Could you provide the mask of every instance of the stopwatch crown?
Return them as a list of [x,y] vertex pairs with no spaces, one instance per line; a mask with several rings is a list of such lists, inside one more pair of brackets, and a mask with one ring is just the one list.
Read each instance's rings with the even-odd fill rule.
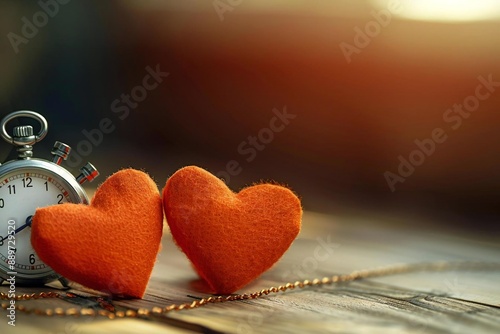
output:
[[29,125],[23,126],[17,126],[13,128],[13,142],[17,145],[18,155],[19,153],[19,158],[24,159],[29,159],[33,156],[32,147],[33,144],[36,143],[36,138],[33,134],[33,127]]
[[[4,140],[13,145],[17,146],[18,155],[19,159],[23,159],[25,160],[29,159],[33,156],[32,149],[32,145],[42,140],[46,136],[48,129],[48,125],[46,119],[41,115],[35,112],[26,110],[21,110],[9,114],[0,121],[0,135]],[[36,119],[40,125],[40,132],[36,135],[34,135],[33,127],[29,125],[25,125],[14,127],[12,137],[7,131],[6,126],[11,120],[22,117],[26,117]]]
[[[21,139],[28,138],[30,142],[34,140],[35,139],[33,133],[33,127],[29,125],[25,126],[18,126],[13,128],[13,136],[15,140],[19,140]],[[29,138],[29,137],[31,137],[33,138]]]

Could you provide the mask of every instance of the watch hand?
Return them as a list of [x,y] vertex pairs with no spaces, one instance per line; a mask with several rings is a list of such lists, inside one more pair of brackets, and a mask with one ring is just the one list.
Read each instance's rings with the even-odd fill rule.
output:
[[[31,227],[32,221],[32,215],[31,215],[27,217],[25,224],[15,230],[14,233],[15,234],[19,233],[21,231],[27,227]],[[0,242],[2,242],[8,238],[8,236],[4,237],[3,236],[0,240]]]
[[31,215],[27,217],[25,224],[15,230],[15,234],[16,234],[24,229],[29,226],[30,228],[32,223],[32,218],[33,216]]

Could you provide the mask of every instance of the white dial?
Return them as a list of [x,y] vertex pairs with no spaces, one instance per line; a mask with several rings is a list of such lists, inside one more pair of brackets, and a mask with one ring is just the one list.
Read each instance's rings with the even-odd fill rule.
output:
[[[0,216],[2,220],[0,224],[0,260],[3,266],[7,266],[9,271],[28,275],[32,277],[43,276],[52,271],[48,266],[39,259],[32,247],[30,242],[31,232],[31,218],[37,208],[67,202],[79,202],[78,198],[72,199],[69,192],[53,175],[39,171],[32,172],[13,172],[4,176],[0,182]],[[15,254],[15,260],[9,262],[9,254],[12,260],[12,250]]]
[[88,200],[82,189],[71,174],[61,167],[52,163],[36,159],[25,161],[15,161],[5,164],[0,167],[4,172],[0,174],[0,273],[16,273],[17,280],[27,284],[35,284],[52,280],[59,277],[52,269],[39,259],[31,244],[31,219],[37,208],[69,202],[74,203],[88,203]]

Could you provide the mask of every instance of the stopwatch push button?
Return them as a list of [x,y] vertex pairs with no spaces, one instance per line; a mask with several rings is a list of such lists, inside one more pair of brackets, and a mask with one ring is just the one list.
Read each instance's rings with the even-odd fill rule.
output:
[[54,156],[52,162],[56,163],[57,165],[61,165],[62,162],[67,159],[71,151],[71,147],[61,142],[57,141],[56,141],[52,150],[51,153]]
[[95,167],[90,163],[88,163],[80,169],[81,173],[77,178],[77,181],[81,184],[82,184],[87,181],[91,182],[92,181],[99,175],[99,173]]

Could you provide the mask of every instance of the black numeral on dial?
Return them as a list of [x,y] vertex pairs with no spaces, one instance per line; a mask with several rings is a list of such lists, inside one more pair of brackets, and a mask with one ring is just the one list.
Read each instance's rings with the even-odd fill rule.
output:
[[23,184],[23,187],[26,188],[31,188],[34,186],[30,183],[32,183],[32,179],[31,177],[27,177],[22,180]]

